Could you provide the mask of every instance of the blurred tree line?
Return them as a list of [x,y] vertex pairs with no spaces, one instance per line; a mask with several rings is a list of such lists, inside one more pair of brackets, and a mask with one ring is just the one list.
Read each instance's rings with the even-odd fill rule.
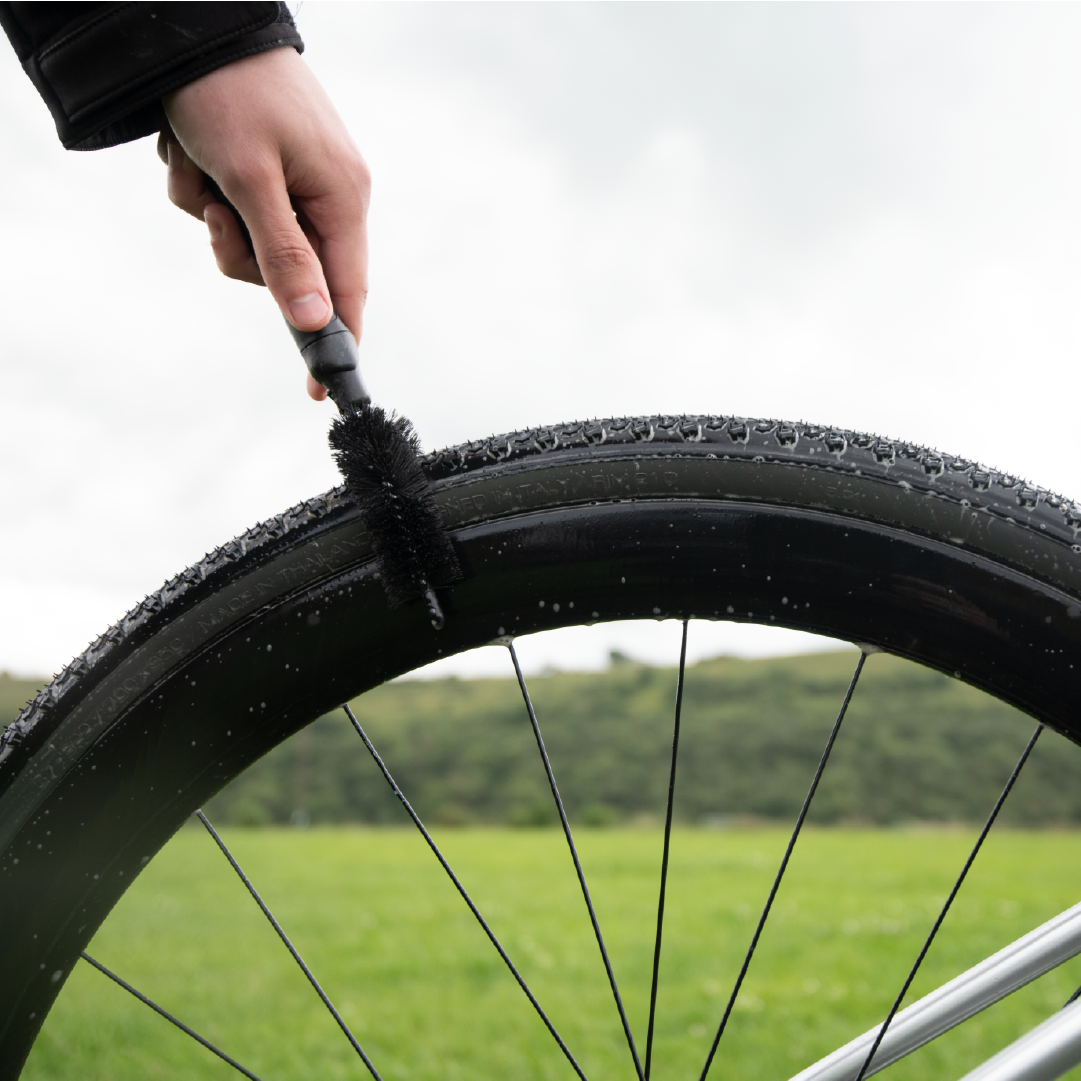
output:
[[[985,818],[1035,725],[1029,718],[957,680],[887,655],[870,657],[810,813],[811,821],[887,824],[911,821],[976,821]],[[855,665],[854,652],[747,661],[722,657],[690,666],[686,675],[676,793],[676,816],[683,822],[722,825],[732,817],[790,818],[798,812]],[[556,823],[552,799],[519,689],[514,679],[394,681],[354,701],[352,709],[421,818],[442,824],[497,823],[536,826]],[[580,823],[599,825],[664,815],[677,671],[639,665],[615,654],[607,672],[555,673],[529,679],[530,692],[568,815]],[[235,824],[352,822],[403,823],[405,815],[343,713],[323,717],[261,760],[214,799],[213,816]],[[1053,732],[1045,732],[1004,811],[1004,822],[1038,824],[1081,822],[1081,751]]]
[[[984,819],[1034,728],[1033,720],[959,681],[888,655],[874,655],[867,664],[809,816],[818,823],[890,824],[917,821],[975,821]],[[721,825],[741,816],[790,819],[801,804],[855,665],[855,652],[750,660],[721,657],[687,667],[676,794],[676,816],[681,822]],[[554,825],[556,815],[520,692],[514,679],[451,679],[394,681],[354,701],[353,710],[421,818],[439,824]],[[641,665],[615,654],[607,672],[551,673],[528,680],[549,755],[571,820],[594,825],[661,818],[665,807],[677,671]],[[207,809],[213,820],[238,825],[346,823],[403,824],[406,815],[341,711],[321,718],[265,756],[212,800]],[[1003,813],[1003,821],[1021,826],[1081,822],[1081,750],[1051,731],[1044,733]],[[0,706],[12,717],[36,686],[0,675]]]

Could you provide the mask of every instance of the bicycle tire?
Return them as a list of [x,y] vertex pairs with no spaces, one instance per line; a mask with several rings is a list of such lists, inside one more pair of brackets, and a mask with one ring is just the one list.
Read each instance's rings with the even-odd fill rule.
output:
[[0,1081],[17,1077],[43,1020],[82,950],[135,876],[194,811],[249,764],[311,720],[371,687],[445,655],[541,629],[616,619],[697,617],[779,625],[847,639],[937,668],[1008,701],[1076,742],[1081,742],[1075,657],[1081,640],[1081,505],[966,459],[912,445],[833,428],[731,417],[659,417],[575,423],[493,437],[429,455],[423,462],[460,557],[465,577],[441,590],[448,626],[435,632],[422,603],[388,609],[362,524],[340,488],[299,505],[218,548],[144,601],[71,663],[0,736],[0,925],[6,929],[0,983]]

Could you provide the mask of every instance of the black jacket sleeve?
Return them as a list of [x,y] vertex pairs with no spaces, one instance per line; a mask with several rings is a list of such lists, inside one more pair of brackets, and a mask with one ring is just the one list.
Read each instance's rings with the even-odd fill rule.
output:
[[23,66],[52,113],[62,145],[71,150],[96,150],[153,134],[163,127],[166,118],[159,99],[165,94],[235,60],[283,46],[304,47],[285,2],[238,2],[120,3],[0,3],[0,21]]

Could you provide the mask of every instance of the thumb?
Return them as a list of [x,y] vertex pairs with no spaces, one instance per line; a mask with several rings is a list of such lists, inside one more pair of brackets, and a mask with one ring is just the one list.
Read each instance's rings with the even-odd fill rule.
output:
[[320,329],[329,321],[333,312],[330,296],[319,259],[297,221],[286,191],[284,177],[279,175],[273,191],[245,200],[248,205],[238,207],[251,234],[255,255],[265,283],[287,320],[298,329],[308,331]]

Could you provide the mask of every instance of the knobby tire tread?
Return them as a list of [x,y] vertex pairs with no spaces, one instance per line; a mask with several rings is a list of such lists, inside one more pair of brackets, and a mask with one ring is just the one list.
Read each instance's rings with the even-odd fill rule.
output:
[[[774,460],[847,474],[870,470],[881,481],[901,487],[932,487],[932,478],[949,480],[953,497],[1008,520],[1019,527],[1051,535],[1081,554],[1081,503],[1030,483],[1013,474],[919,445],[841,429],[780,421],[704,415],[604,419],[534,428],[467,442],[425,455],[420,462],[425,473],[435,482],[475,472],[491,465],[596,446],[676,447],[680,444],[707,444],[727,454],[758,437]],[[210,552],[141,601],[64,667],[0,734],[0,770],[11,753],[88,676],[107,667],[115,651],[138,636],[145,628],[166,618],[208,582],[257,558],[265,548],[341,510],[348,501],[342,485],[258,524]],[[830,456],[824,459],[813,456],[820,446]]]

